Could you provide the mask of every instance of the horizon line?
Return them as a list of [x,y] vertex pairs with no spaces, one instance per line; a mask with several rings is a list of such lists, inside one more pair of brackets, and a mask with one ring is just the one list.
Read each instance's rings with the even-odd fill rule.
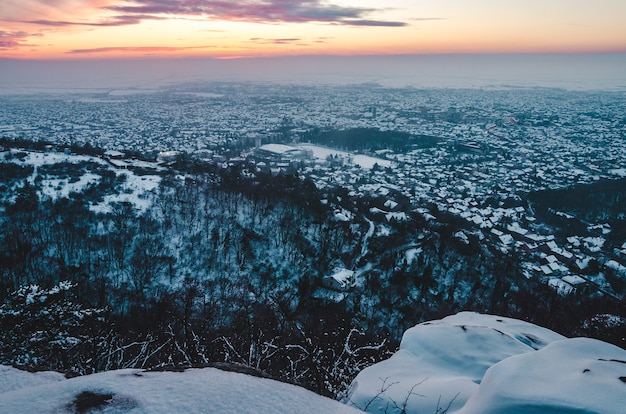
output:
[[221,61],[261,60],[284,59],[313,58],[382,58],[405,57],[459,57],[464,56],[468,57],[493,56],[599,56],[626,55],[626,50],[606,51],[594,51],[525,51],[517,52],[513,51],[499,52],[442,52],[406,53],[380,53],[346,54],[337,53],[295,54],[262,55],[254,56],[219,56],[201,55],[179,56],[156,55],[148,56],[91,56],[48,58],[32,58],[0,56],[0,61],[25,62],[63,62],[112,61],[148,61],[155,60],[170,61],[193,60]]

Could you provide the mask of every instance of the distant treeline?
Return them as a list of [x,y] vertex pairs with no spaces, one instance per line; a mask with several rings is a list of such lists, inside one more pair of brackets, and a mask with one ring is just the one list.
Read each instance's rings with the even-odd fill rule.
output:
[[[536,210],[536,214],[547,222],[562,228],[575,228],[584,233],[588,222],[603,222],[611,225],[612,231],[608,237],[609,241],[622,242],[626,237],[626,220],[624,216],[626,211],[626,178],[617,180],[602,180],[589,184],[579,184],[566,188],[554,190],[550,189],[532,192],[528,195],[528,199]],[[553,212],[562,212],[572,215],[576,219],[568,219],[562,216],[558,216]]]
[[62,150],[67,149],[75,154],[99,156],[105,153],[104,149],[95,147],[88,143],[81,145],[74,144],[70,145],[61,145],[45,140],[34,141],[22,138],[11,139],[4,137],[0,137],[0,148],[18,148],[27,150],[42,151],[52,148],[56,150]]
[[316,128],[311,131],[302,138],[316,144],[324,145],[354,151],[359,151],[363,150],[374,151],[388,149],[398,152],[405,152],[412,149],[419,148],[427,148],[435,146],[440,140],[438,137],[426,135],[413,135],[409,133],[398,131],[382,131],[376,128],[357,128],[341,130],[331,129],[323,129]]

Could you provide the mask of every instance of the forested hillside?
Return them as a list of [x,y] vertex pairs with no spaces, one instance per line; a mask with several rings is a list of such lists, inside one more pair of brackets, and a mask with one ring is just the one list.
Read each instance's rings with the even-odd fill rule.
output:
[[[0,262],[0,363],[65,371],[78,374],[128,367],[201,366],[224,362],[238,364],[335,398],[341,395],[359,370],[388,356],[397,347],[403,331],[417,323],[466,309],[524,318],[567,335],[587,333],[616,343],[619,335],[593,317],[615,310],[619,305],[604,297],[559,296],[547,286],[521,276],[515,251],[506,253],[492,247],[453,216],[439,211],[437,223],[429,222],[422,213],[406,209],[406,220],[387,219],[372,212],[382,201],[375,198],[352,198],[341,187],[322,189],[294,174],[266,175],[244,165],[220,166],[193,163],[184,159],[168,169],[130,161],[124,165],[90,155],[49,154],[16,149],[4,153],[1,167]],[[335,268],[352,269],[355,277],[345,289],[330,288],[324,281]],[[338,219],[337,212],[347,209],[364,213],[347,221]]]

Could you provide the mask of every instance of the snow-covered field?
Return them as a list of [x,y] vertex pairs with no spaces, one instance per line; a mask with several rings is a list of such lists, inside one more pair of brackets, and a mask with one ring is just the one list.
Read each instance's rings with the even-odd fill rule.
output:
[[220,371],[214,368],[190,369],[183,372],[147,372],[135,369],[112,371],[64,380],[59,378],[53,373],[25,373],[9,367],[0,366],[0,413],[24,414],[68,413],[79,412],[75,402],[78,395],[86,391],[111,396],[98,408],[81,412],[114,413],[161,413],[165,414],[182,413],[237,413],[358,413],[355,409],[296,386],[279,382],[238,373]]
[[587,338],[567,339],[549,330],[518,320],[469,312],[463,312],[440,320],[423,323],[406,331],[399,350],[391,358],[363,370],[353,382],[347,401],[351,405],[377,413],[399,413],[404,411],[412,413],[438,413],[449,408],[448,413],[471,414],[500,413],[623,413],[626,406],[626,351],[610,344]]
[[27,154],[22,164],[38,167],[59,163],[67,162],[71,163],[90,162],[94,162],[96,161],[105,164],[105,162],[97,158],[84,155],[66,154],[58,152],[43,152],[23,151],[19,151]]
[[297,147],[304,149],[313,151],[313,157],[321,160],[325,160],[330,156],[337,156],[345,160],[349,160],[351,164],[360,166],[365,169],[372,169],[376,163],[381,167],[390,167],[393,163],[391,161],[364,155],[354,154],[344,151],[308,144],[302,144]]

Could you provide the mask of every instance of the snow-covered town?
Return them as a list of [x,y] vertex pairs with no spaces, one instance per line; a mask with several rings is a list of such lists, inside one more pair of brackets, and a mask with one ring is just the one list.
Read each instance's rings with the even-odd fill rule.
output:
[[[623,231],[625,211],[609,212],[591,219],[549,207],[550,214],[561,222],[584,222],[585,226],[558,230],[536,214],[538,200],[528,194],[602,182],[624,183],[626,176],[626,119],[623,93],[558,90],[396,89],[369,84],[345,86],[211,83],[178,85],[156,90],[119,90],[41,95],[5,95],[0,110],[0,137],[51,142],[61,145],[104,148],[111,163],[124,163],[134,156],[166,165],[182,155],[223,166],[240,164],[254,171],[279,172],[295,171],[314,182],[318,188],[343,188],[351,198],[383,199],[382,205],[368,209],[370,218],[377,220],[383,233],[386,220],[403,220],[407,214],[420,214],[427,220],[437,220],[440,214],[453,215],[465,221],[454,237],[467,244],[469,234],[522,257],[525,278],[540,278],[562,294],[603,292],[622,300],[626,275],[626,239]],[[350,222],[358,213],[346,201],[322,200],[336,205],[337,219]],[[399,133],[414,137],[401,147],[387,145],[384,140]],[[386,133],[385,138],[359,143],[358,130],[365,134],[374,130]],[[357,131],[349,144],[337,138],[343,131]]]

